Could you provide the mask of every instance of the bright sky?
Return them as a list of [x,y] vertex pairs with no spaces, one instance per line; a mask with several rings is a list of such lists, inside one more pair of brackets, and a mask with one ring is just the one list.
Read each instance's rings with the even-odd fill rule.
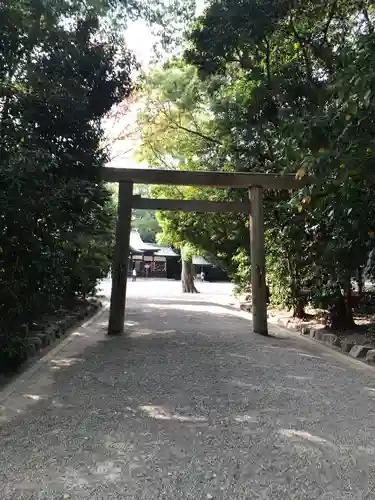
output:
[[156,40],[151,33],[150,29],[144,21],[140,20],[132,23],[127,29],[126,38],[129,48],[135,54],[137,58],[142,64],[147,66],[151,57],[152,53],[152,47]]
[[[144,21],[139,20],[130,24],[127,30],[126,39],[130,49],[134,52],[140,62],[147,66],[150,60],[152,53],[152,47],[156,40],[153,36],[150,29]],[[199,16],[203,11],[207,0],[196,0],[196,16]]]
[[[151,30],[144,21],[139,20],[130,24],[126,33],[126,38],[129,48],[135,55],[144,68],[148,66],[152,57],[152,50],[156,39],[152,34]],[[111,153],[112,159],[110,163],[111,166],[123,168],[126,167],[147,167],[147,165],[138,165],[133,158],[134,150],[139,146],[139,140],[136,137],[123,140],[118,140],[111,146]],[[115,137],[130,124],[135,123],[138,110],[137,104],[133,104],[125,117],[115,123],[106,123],[105,128],[109,129]],[[196,15],[200,15],[205,7],[206,0],[196,0],[197,7],[196,10]]]

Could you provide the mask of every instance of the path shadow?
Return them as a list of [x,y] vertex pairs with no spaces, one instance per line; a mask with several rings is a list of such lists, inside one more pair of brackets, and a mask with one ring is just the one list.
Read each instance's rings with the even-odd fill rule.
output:
[[[250,490],[265,498],[289,484],[302,487],[306,483],[302,473],[323,459],[334,463],[331,440],[324,436],[322,417],[336,419],[338,408],[327,398],[324,380],[334,378],[333,370],[317,357],[303,358],[297,355],[293,342],[251,334],[251,322],[219,304],[203,301],[173,301],[156,299],[152,301],[129,301],[126,319],[127,336],[104,339],[69,358],[61,355],[48,361],[52,383],[49,392],[27,393],[23,396],[35,398],[32,408],[0,427],[3,498],[22,498],[21,494],[38,494],[41,500],[54,500],[68,493],[73,498],[124,498],[160,498],[170,499],[223,498],[248,499]],[[315,498],[319,498],[319,485],[311,487]],[[320,395],[311,405],[313,391]],[[324,382],[313,379],[317,371]],[[260,483],[258,479],[261,475],[268,479]]]
[[[224,316],[231,316],[235,318],[238,324],[242,324],[243,329],[252,334],[252,318],[251,314],[246,314],[234,305],[224,304],[218,302],[208,301],[203,299],[199,300],[195,294],[192,300],[190,295],[188,300],[169,298],[150,298],[144,307],[151,315],[151,310],[156,314],[160,314],[160,311],[168,311],[168,314],[176,314],[172,311],[177,311],[178,315],[192,313],[198,321],[205,315],[213,315],[217,317]],[[276,333],[272,330],[276,329],[269,323],[269,332],[266,338],[284,342],[292,340],[288,334]],[[129,317],[129,312],[127,309],[126,317]],[[128,305],[132,305],[132,301],[129,301]]]

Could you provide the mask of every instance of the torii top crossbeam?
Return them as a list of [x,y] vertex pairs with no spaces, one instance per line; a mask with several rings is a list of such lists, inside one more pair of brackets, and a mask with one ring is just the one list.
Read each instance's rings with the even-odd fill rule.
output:
[[300,180],[293,174],[285,174],[281,175],[268,173],[223,172],[209,171],[189,171],[158,169],[142,169],[106,167],[103,171],[103,179],[108,182],[131,182],[137,184],[181,185],[214,187],[223,188],[231,187],[234,188],[247,188],[253,186],[261,187],[265,189],[284,190],[294,189],[302,187],[307,183],[305,179]]

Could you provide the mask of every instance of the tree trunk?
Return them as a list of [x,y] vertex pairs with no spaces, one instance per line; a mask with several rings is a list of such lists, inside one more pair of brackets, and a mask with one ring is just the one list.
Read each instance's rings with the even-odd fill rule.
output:
[[305,309],[306,303],[305,298],[301,296],[299,283],[297,271],[297,266],[296,261],[294,255],[288,255],[288,268],[291,281],[290,286],[291,293],[293,304],[293,318],[304,319],[306,316]]
[[181,272],[182,292],[185,293],[199,293],[196,288],[194,282],[194,269],[192,261],[192,257],[182,257],[182,274]]
[[346,330],[355,327],[355,323],[353,317],[351,299],[351,285],[345,289],[345,296],[340,292],[339,296],[333,305],[330,310],[330,327],[334,330]]
[[361,299],[363,296],[364,282],[362,268],[359,268],[357,272],[357,282],[359,299]]
[[306,317],[305,307],[306,305],[306,301],[304,297],[298,297],[295,302],[295,304],[293,310],[293,317],[296,318],[301,319],[305,319]]

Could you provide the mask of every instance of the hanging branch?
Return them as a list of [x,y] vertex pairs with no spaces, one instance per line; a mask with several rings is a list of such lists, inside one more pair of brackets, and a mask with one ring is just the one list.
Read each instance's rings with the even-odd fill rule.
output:
[[336,12],[337,6],[337,0],[334,0],[331,5],[327,22],[323,32],[323,39],[320,45],[320,47],[323,47],[327,41],[328,33],[329,28]]
[[306,70],[306,74],[307,80],[311,83],[313,83],[312,72],[312,67],[310,57],[307,50],[306,45],[306,41],[298,32],[295,26],[292,16],[290,16],[290,26],[292,30],[294,35],[298,42],[301,48],[304,57]]

